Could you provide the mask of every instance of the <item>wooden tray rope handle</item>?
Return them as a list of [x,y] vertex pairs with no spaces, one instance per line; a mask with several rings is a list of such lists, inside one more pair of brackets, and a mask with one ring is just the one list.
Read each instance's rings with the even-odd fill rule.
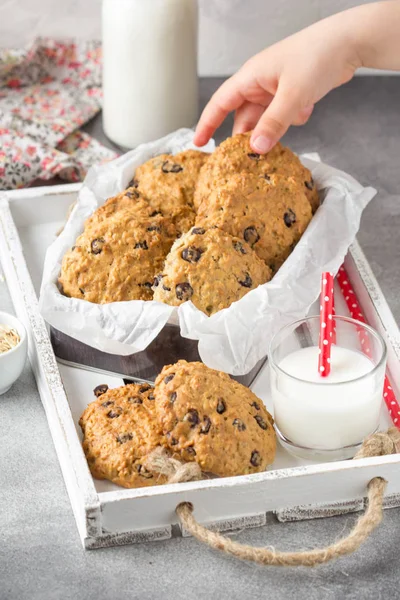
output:
[[[187,502],[179,504],[176,508],[176,512],[181,523],[187,531],[200,541],[214,548],[243,560],[252,561],[263,565],[286,566],[315,566],[355,552],[381,522],[383,513],[382,507],[384,494],[387,483],[384,479],[377,477],[371,480],[368,485],[368,505],[364,514],[359,518],[351,532],[346,536],[329,546],[308,551],[294,552],[281,552],[270,547],[255,547],[239,543],[216,532],[211,531],[197,522],[193,514],[193,505]],[[400,431],[396,428],[392,428],[385,432],[374,434],[365,439],[355,459],[393,454],[400,452]]]

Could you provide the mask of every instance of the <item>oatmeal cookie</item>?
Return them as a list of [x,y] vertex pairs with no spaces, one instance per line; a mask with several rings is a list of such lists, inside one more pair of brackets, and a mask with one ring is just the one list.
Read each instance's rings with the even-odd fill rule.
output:
[[265,155],[254,153],[250,146],[250,140],[251,132],[244,134],[238,134],[225,140],[214,152],[202,168],[199,176],[194,198],[195,209],[198,209],[203,200],[207,200],[208,197],[215,188],[229,181],[232,175],[242,172],[262,176],[276,174],[294,178],[307,196],[314,213],[319,205],[319,196],[310,172],[290,149],[278,143]]
[[143,464],[148,456],[154,449],[162,444],[162,433],[155,414],[154,390],[148,384],[131,384],[113,389],[107,389],[107,386],[98,386],[95,390],[96,400],[87,406],[80,419],[79,423],[83,432],[83,447],[91,473],[96,479],[106,479],[126,488],[139,487],[162,484],[166,482],[166,478],[147,469]]
[[151,300],[153,295],[152,290],[154,276],[162,269],[165,258],[176,236],[175,227],[169,220],[159,216],[144,218],[139,218],[128,210],[121,210],[97,222],[91,222],[77,239],[75,245],[63,258],[59,284],[63,293],[67,296],[101,304],[120,301],[137,300]]
[[207,201],[200,206],[196,220],[196,227],[206,228],[215,226],[247,242],[275,273],[289,255],[305,230],[312,217],[310,204],[302,189],[294,179],[276,175],[267,178],[249,174],[241,173],[232,176],[228,183],[212,192]]
[[164,154],[151,159],[137,168],[132,183],[141,194],[147,198],[154,210],[159,211],[168,216],[172,217],[179,233],[187,232],[194,223],[195,214],[193,203],[194,191],[200,169],[208,158],[209,154],[194,150],[187,150],[175,155]]
[[208,472],[221,476],[233,476],[263,471],[275,459],[276,441],[272,417],[265,408],[261,400],[247,388],[232,379],[226,374],[209,368],[199,362],[189,363],[182,360],[173,365],[166,366],[157,378],[154,391],[156,399],[156,411],[166,442],[176,458],[187,461],[196,461],[204,472]]
[[136,189],[132,187],[123,191],[119,194],[106,200],[106,202],[95,211],[85,222],[85,227],[93,226],[120,212],[130,213],[138,218],[153,218],[159,214],[150,204],[148,200]]
[[215,228],[206,230],[200,227],[194,227],[175,242],[166,259],[163,271],[154,279],[154,300],[177,306],[188,300],[192,301],[194,305],[209,316],[229,306],[257,286],[270,280],[272,274],[270,269],[255,253],[246,242]]

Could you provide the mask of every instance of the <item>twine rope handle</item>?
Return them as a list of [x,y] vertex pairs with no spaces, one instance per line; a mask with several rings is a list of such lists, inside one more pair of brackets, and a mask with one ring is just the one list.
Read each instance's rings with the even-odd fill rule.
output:
[[[270,547],[255,547],[237,542],[216,532],[211,531],[197,522],[193,514],[193,504],[186,502],[177,505],[176,512],[181,523],[187,531],[200,541],[214,548],[241,559],[264,565],[283,566],[315,566],[352,553],[357,550],[381,522],[383,514],[383,498],[387,483],[382,477],[375,477],[368,483],[368,505],[366,511],[358,520],[350,533],[336,542],[324,548],[317,548],[309,551],[291,552],[282,552]],[[374,434],[365,439],[354,459],[393,454],[400,452],[400,431],[394,427],[385,432]]]
[[144,462],[145,467],[150,470],[165,476],[168,478],[168,483],[180,483],[198,480],[202,478],[202,473],[199,465],[195,462],[182,463],[169,455],[165,448],[157,446]]

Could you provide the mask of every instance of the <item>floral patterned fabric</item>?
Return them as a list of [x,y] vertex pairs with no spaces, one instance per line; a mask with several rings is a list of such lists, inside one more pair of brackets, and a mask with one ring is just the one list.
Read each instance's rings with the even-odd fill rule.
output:
[[8,189],[26,186],[38,179],[47,180],[57,176],[69,181],[81,181],[92,164],[115,158],[116,154],[102,145],[78,128],[95,115],[101,109],[101,47],[99,42],[64,43],[40,37],[26,50],[0,50],[0,189]]

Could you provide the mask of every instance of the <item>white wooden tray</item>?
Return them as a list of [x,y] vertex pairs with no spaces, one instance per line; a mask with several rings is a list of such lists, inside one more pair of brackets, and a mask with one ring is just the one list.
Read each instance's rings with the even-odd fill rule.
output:
[[[39,313],[37,301],[45,252],[65,218],[69,206],[77,198],[78,184],[9,192],[0,196],[0,258],[17,314],[26,326],[29,336],[29,356],[38,386],[82,541],[86,548],[90,548],[161,539],[183,534],[177,524],[175,509],[182,500],[194,503],[196,519],[222,530],[265,524],[267,512],[274,511],[281,520],[316,517],[331,514],[362,509],[367,482],[377,475],[388,480],[386,507],[400,505],[400,455],[331,463],[315,464],[293,458],[280,447],[271,470],[258,474],[141,489],[125,490],[107,482],[92,479],[81,446],[81,436],[78,419],[85,406],[93,399],[93,388],[101,382],[115,388],[123,383],[121,378],[78,369],[57,363],[49,339],[46,325]],[[388,345],[388,367],[395,393],[400,396],[400,334],[391,312],[359,246],[355,242],[345,261],[345,265],[369,323],[383,335]],[[252,387],[270,409],[268,369],[264,368]],[[335,300],[338,314],[348,314],[339,291]],[[381,428],[385,430],[391,423],[385,407],[382,411]]]

